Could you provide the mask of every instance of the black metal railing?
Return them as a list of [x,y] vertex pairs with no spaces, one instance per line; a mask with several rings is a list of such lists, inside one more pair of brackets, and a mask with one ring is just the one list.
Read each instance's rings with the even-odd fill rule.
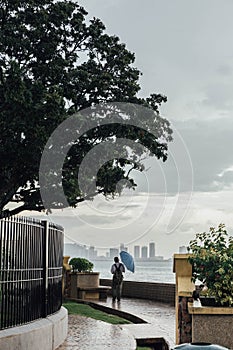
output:
[[54,224],[29,218],[19,217],[12,217],[0,220],[0,329],[4,329],[10,327],[23,324],[46,316],[56,312],[60,309],[62,302],[62,272],[63,250],[63,228]]

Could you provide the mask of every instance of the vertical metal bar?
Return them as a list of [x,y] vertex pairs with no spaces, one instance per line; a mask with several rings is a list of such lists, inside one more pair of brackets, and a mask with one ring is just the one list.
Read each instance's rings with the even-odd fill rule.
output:
[[23,300],[23,306],[24,322],[26,322],[30,321],[30,316],[29,318],[30,309],[29,311],[27,305],[29,286],[30,288],[29,284],[30,282],[28,280],[30,268],[31,252],[31,246],[30,227],[30,223],[29,223],[27,218],[25,218],[25,221],[24,226],[25,224],[26,237],[24,251],[24,264],[25,268],[24,275],[23,288],[22,292]]
[[[26,281],[27,287],[26,289],[27,293],[25,300],[25,304],[27,312],[27,320],[30,321],[33,319],[32,314],[33,316],[33,312],[34,306],[31,301],[32,299],[32,293],[33,283],[31,275],[32,268],[33,250],[33,240],[32,231],[33,227],[31,222],[30,222],[26,225],[28,226],[29,236],[29,249],[28,254],[30,258],[29,261],[28,269],[27,274],[27,281],[28,279],[27,283]],[[30,307],[31,311],[29,309]]]
[[6,301],[7,283],[7,262],[7,222],[5,218],[4,223],[4,232],[5,230],[4,237],[4,253],[3,270],[4,270],[3,275],[4,284],[3,285],[3,316],[3,328],[6,327],[7,309]]
[[[54,247],[56,247],[56,242],[54,239],[54,230],[52,224],[50,228],[49,253],[49,259],[50,275],[48,276],[52,277],[54,272],[54,271],[53,267],[55,266],[54,261]],[[49,291],[50,293],[49,298],[50,298],[49,302],[50,312],[53,313],[54,311],[54,303],[56,303],[56,301],[54,297],[54,285],[56,281],[52,278],[50,278],[49,283]]]
[[30,277],[31,259],[32,254],[31,247],[31,224],[30,222],[26,222],[27,238],[28,236],[27,240],[26,251],[25,251],[27,258],[25,261],[25,262],[27,265],[26,276],[24,284],[24,294],[23,292],[24,300],[24,309],[25,319],[28,323],[31,320],[29,307],[28,306],[28,300],[30,300],[30,296],[29,292],[31,287]]
[[26,272],[28,268],[28,264],[29,256],[26,260],[26,257],[28,249],[29,239],[27,229],[27,225],[26,220],[27,219],[23,218],[22,227],[22,239],[23,243],[22,268],[21,278],[19,294],[20,299],[21,311],[23,322],[26,322],[26,311],[24,305],[24,294],[25,286],[26,282],[23,281],[26,279]]
[[7,232],[6,251],[6,267],[5,265],[6,273],[6,283],[5,298],[6,310],[5,327],[7,327],[11,325],[9,321],[9,293],[10,289],[9,284],[9,258],[10,248],[9,244],[10,240],[10,231],[11,227],[10,226],[10,221],[8,217],[6,222],[7,226]]
[[51,226],[48,222],[48,229],[49,233],[48,246],[49,253],[48,260],[48,313],[51,313],[51,306],[53,301],[51,299],[51,287],[52,289],[51,280],[51,275],[52,257],[51,243],[52,237],[52,233]]
[[42,308],[42,317],[47,317],[48,313],[48,246],[49,228],[48,221],[42,221],[44,226],[44,232],[43,257],[43,298],[42,303],[43,301]]
[[16,257],[16,262],[15,267],[16,271],[15,272],[14,293],[14,318],[17,325],[17,321],[20,314],[20,309],[18,297],[19,281],[20,272],[21,264],[21,229],[19,220],[17,217],[16,222],[16,235],[17,233],[16,242],[16,253],[15,251]]
[[40,279],[42,275],[41,271],[42,265],[42,246],[43,240],[42,233],[41,224],[40,222],[40,227],[37,228],[38,244],[38,248],[37,265],[39,270],[37,272],[38,283],[37,284],[37,298],[38,302],[37,309],[37,313],[38,317],[41,317],[41,307],[40,309],[41,301],[41,294],[42,296],[41,289],[41,281]]
[[28,306],[27,309],[31,308],[31,313],[29,310],[28,315],[29,322],[30,321],[34,319],[34,314],[35,306],[33,302],[33,298],[34,286],[35,282],[33,279],[34,263],[33,265],[35,251],[34,250],[34,242],[36,238],[34,234],[34,226],[33,222],[31,222],[28,224],[30,228],[30,245],[29,250],[30,248],[30,262],[28,274],[28,278],[29,282],[27,282],[28,288],[27,302]]
[[[0,249],[1,250],[0,253],[1,256],[0,261],[1,277],[1,281],[3,281],[4,280],[3,271],[2,272],[3,268],[4,250],[4,245],[5,247],[4,240],[5,238],[3,220],[1,220],[0,227],[1,242]],[[3,312],[4,307],[3,290],[4,287],[2,283],[1,282],[0,292],[0,298],[1,302],[0,311],[0,329],[4,328],[3,327],[3,317],[4,313]]]
[[35,221],[33,221],[33,259],[32,263],[33,269],[31,278],[34,280],[33,283],[32,295],[31,302],[33,305],[33,319],[39,318],[38,317],[38,305],[40,302],[38,298],[37,297],[38,284],[37,279],[37,268],[39,267],[38,263],[39,243],[40,243],[39,236],[40,233]]
[[40,279],[38,282],[38,294],[37,296],[39,301],[38,310],[39,317],[41,317],[41,307],[40,307],[42,303],[42,281],[41,283],[42,271],[41,271],[43,264],[43,250],[42,252],[43,246],[43,233],[41,225],[38,229],[39,241],[39,248],[38,246],[39,251],[38,262],[38,266],[40,269],[38,272],[38,276]]
[[37,239],[37,238],[34,221],[32,221],[31,226],[32,244],[32,257],[31,266],[30,279],[32,279],[30,290],[30,306],[32,311],[31,314],[31,318],[32,320],[36,318],[36,314],[35,311],[36,307],[35,296],[35,290],[36,286],[35,275],[35,270],[36,266],[35,261],[37,253],[35,249],[35,243]]
[[15,252],[15,245],[16,231],[16,227],[15,222],[16,221],[12,220],[11,225],[10,248],[10,286],[11,284],[10,292],[10,296],[9,300],[10,302],[10,310],[9,314],[11,322],[12,323],[14,319],[15,321],[14,312],[14,285],[12,281],[14,281],[15,260],[16,259]]
[[19,307],[18,323],[20,323],[24,321],[23,304],[23,299],[22,295],[23,285],[24,271],[25,267],[24,263],[25,251],[25,240],[27,239],[26,234],[24,219],[23,217],[18,223],[20,227],[20,270],[18,276],[18,286],[17,290],[18,298],[17,296]]
[[5,268],[6,250],[6,230],[5,221],[3,218],[2,223],[2,230],[4,235],[3,244],[3,250],[2,267],[2,271],[3,269],[2,276],[2,281],[3,279],[2,288],[2,306],[1,310],[2,312],[1,327],[4,328],[5,320],[5,281]]
[[20,323],[23,318],[22,296],[21,289],[22,291],[22,282],[21,282],[23,278],[24,260],[24,256],[25,254],[24,249],[24,245],[25,235],[26,233],[24,229],[25,226],[24,225],[23,218],[22,220],[18,219],[19,231],[20,232],[19,237],[19,267],[17,285],[17,298],[18,308],[17,306],[18,311],[17,324]]
[[44,232],[44,227],[41,226],[40,230],[41,244],[41,248],[40,246],[41,252],[40,250],[41,258],[41,278],[42,278],[40,282],[41,299],[41,304],[40,315],[42,318],[42,313],[43,309],[42,307],[44,298],[43,293],[43,287],[44,283],[43,278],[43,272],[44,274],[43,267],[44,251],[44,237],[45,239]]

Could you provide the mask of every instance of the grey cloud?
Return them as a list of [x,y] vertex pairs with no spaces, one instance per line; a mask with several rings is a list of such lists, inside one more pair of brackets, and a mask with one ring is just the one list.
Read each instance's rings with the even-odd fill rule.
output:
[[232,97],[233,85],[232,81],[230,82],[223,82],[220,81],[215,83],[217,84],[213,84],[207,87],[206,92],[206,98],[201,103],[205,106],[209,106],[215,108],[219,110],[225,110],[227,111],[232,110],[233,112],[233,104]]
[[[99,215],[98,212],[95,216],[94,214],[92,215],[84,214],[80,215],[80,219],[86,223],[89,224],[87,223],[93,224],[93,223],[97,225],[100,224],[112,224],[117,218],[117,222],[122,221],[127,221],[132,219],[132,216],[128,215],[106,215]],[[128,207],[127,208],[128,210]]]
[[[114,207],[119,208],[125,208],[125,204],[115,204],[117,203],[112,200],[114,199],[109,199],[111,200],[105,200],[100,203],[99,202],[96,206],[98,209],[109,208],[109,201],[111,201],[111,203]],[[140,206],[140,204],[132,203],[128,202],[130,203],[127,203],[127,207],[128,209],[133,208],[141,207]]]
[[221,176],[217,176],[216,178],[216,182],[219,182],[217,183],[221,184],[221,186],[222,188],[227,187],[230,185],[233,185],[233,171],[227,170],[229,171],[227,171]]
[[232,132],[233,128],[233,120],[225,118],[221,120],[203,121],[199,123],[198,128],[196,127],[192,128],[192,124],[190,122],[190,129],[182,129],[182,124],[180,130],[180,131],[185,141],[191,156],[194,172],[194,190],[205,190],[203,191],[213,190],[212,185],[219,173],[233,164],[233,158],[232,154],[233,144]]
[[[233,146],[233,140],[232,136],[233,128],[233,120],[228,118],[217,119],[219,120],[205,121],[200,121],[178,122],[174,123],[184,141],[190,155],[194,177],[194,191],[217,191],[223,188],[224,183],[230,183],[232,174],[227,174],[221,179],[218,174],[233,165],[233,156],[232,152]],[[164,192],[164,178],[166,179],[167,193],[176,193],[181,190],[184,190],[190,186],[190,182],[189,173],[186,174],[186,163],[180,163],[183,175],[182,179],[179,179],[179,172],[181,169],[176,168],[175,160],[170,156],[167,161],[160,165],[164,174],[159,174],[159,168],[153,169],[153,164],[151,160],[147,160],[147,164],[152,165],[147,174],[151,192]],[[146,190],[142,181],[140,184],[140,178],[136,176],[136,178],[139,182],[139,190]],[[179,187],[179,180],[182,180],[182,188]],[[170,145],[170,150],[172,150],[173,145]],[[215,184],[218,180],[219,184]]]
[[229,77],[232,76],[233,69],[232,66],[231,66],[228,64],[221,64],[217,69],[217,73],[218,73],[223,76]]

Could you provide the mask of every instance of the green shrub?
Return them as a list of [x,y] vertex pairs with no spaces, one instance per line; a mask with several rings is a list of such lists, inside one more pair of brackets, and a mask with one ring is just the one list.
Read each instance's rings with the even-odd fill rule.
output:
[[69,261],[69,265],[71,265],[73,270],[73,272],[90,272],[92,271],[94,266],[93,263],[88,260],[84,258],[82,258],[76,257],[78,258],[73,258]]
[[229,237],[224,224],[220,224],[217,229],[213,228],[210,228],[209,232],[198,233],[195,239],[189,242],[188,251],[192,254],[189,258],[189,260],[192,265],[192,281],[194,282],[197,280],[201,281],[207,288],[207,295],[214,296],[216,301],[223,305],[229,306],[233,305],[233,237]]

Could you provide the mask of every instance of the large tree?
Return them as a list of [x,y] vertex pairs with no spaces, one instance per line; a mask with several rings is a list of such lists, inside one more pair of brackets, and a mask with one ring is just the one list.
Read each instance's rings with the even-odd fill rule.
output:
[[[0,157],[1,161],[0,172],[0,216],[12,215],[25,210],[41,211],[45,209],[40,195],[39,174],[41,155],[50,136],[57,127],[72,114],[84,109],[101,103],[105,105],[112,101],[131,103],[149,108],[151,112],[150,118],[141,114],[140,118],[144,119],[144,131],[134,125],[125,127],[121,122],[104,125],[90,129],[77,140],[70,149],[64,163],[62,175],[62,183],[68,204],[72,206],[99,193],[114,195],[118,189],[116,185],[121,179],[128,180],[125,185],[134,187],[136,185],[131,177],[131,169],[143,170],[141,162],[142,152],[135,149],[128,152],[128,158],[116,157],[101,166],[96,179],[96,190],[91,194],[80,188],[77,179],[79,167],[86,154],[95,146],[108,140],[114,144],[118,137],[131,139],[136,144],[140,142],[148,148],[148,154],[167,160],[167,144],[171,139],[171,129],[168,121],[160,117],[158,109],[162,102],[166,102],[166,97],[159,94],[152,94],[147,98],[138,98],[140,71],[133,66],[135,57],[117,37],[106,34],[104,25],[99,19],[94,18],[87,22],[87,12],[75,1],[43,0],[0,0]],[[47,210],[68,205],[58,200],[49,202]],[[12,202],[18,203],[14,208],[8,205]],[[94,112],[92,118],[99,118]],[[81,123],[83,115],[79,114]],[[127,108],[122,119],[127,114]],[[131,118],[130,111],[127,116]]]

